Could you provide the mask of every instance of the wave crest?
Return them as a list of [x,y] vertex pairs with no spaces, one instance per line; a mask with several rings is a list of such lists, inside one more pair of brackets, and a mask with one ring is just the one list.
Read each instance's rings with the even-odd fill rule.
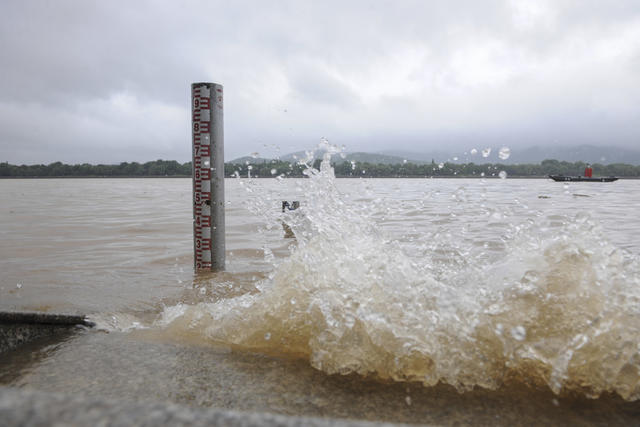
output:
[[640,318],[640,277],[637,259],[608,244],[598,227],[585,215],[576,215],[563,228],[550,231],[539,223],[531,222],[507,241],[503,259],[486,266],[481,255],[466,254],[466,264],[453,275],[435,274],[433,263],[421,255],[413,255],[396,240],[386,238],[362,209],[350,208],[331,185],[332,175],[327,168],[312,174],[309,184],[310,200],[303,219],[291,219],[290,225],[300,237],[297,248],[276,266],[270,277],[259,284],[259,292],[214,302],[168,307],[158,324],[170,332],[189,335],[251,351],[305,358],[316,368],[330,374],[355,373],[400,381],[418,381],[430,386],[442,381],[464,391],[479,386],[493,390],[510,381],[549,386],[554,392],[575,391],[594,398],[605,392],[614,392],[628,400],[640,399]]

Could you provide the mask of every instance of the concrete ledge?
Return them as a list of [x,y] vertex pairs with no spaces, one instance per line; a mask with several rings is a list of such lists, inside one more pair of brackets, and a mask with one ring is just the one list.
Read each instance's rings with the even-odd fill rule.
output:
[[91,426],[99,425],[107,426],[159,426],[163,425],[180,426],[217,426],[248,427],[253,426],[276,427],[302,426],[317,427],[349,427],[395,426],[399,424],[364,422],[360,421],[287,416],[263,413],[248,413],[211,409],[191,408],[173,404],[120,402],[107,400],[0,387],[0,424],[10,426],[28,425],[33,427],[56,425]]
[[92,322],[88,321],[84,315],[60,314],[36,312],[16,312],[0,311],[0,324],[23,324],[46,325],[63,325],[70,326],[81,325],[91,327],[96,325]]
[[92,327],[94,324],[81,315],[57,314],[33,312],[6,312],[0,311],[0,353],[12,350],[23,344],[45,336],[49,336],[68,331],[76,326]]

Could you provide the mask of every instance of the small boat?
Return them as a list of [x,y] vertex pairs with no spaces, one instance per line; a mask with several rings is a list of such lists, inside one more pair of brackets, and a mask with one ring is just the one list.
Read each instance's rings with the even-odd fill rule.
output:
[[593,177],[575,176],[553,175],[548,176],[555,181],[560,182],[564,182],[568,181],[573,182],[612,182],[618,180],[618,178],[613,176],[607,177]]

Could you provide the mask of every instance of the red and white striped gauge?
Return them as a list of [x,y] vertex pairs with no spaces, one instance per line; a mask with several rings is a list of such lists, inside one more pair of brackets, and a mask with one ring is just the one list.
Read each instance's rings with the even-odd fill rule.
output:
[[192,90],[193,169],[193,221],[194,243],[194,266],[196,270],[216,270],[224,268],[224,177],[223,126],[222,114],[223,100],[222,86],[212,83],[193,83]]

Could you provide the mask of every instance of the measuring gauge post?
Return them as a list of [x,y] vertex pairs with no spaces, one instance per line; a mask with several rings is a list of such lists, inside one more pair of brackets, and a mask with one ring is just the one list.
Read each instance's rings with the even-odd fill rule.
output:
[[224,176],[223,98],[223,90],[221,85],[213,83],[193,83],[191,87],[192,103],[192,129],[193,137],[192,142],[193,154],[192,158],[193,184],[193,223],[194,245],[194,267],[196,271],[213,270],[223,270],[225,265]]

